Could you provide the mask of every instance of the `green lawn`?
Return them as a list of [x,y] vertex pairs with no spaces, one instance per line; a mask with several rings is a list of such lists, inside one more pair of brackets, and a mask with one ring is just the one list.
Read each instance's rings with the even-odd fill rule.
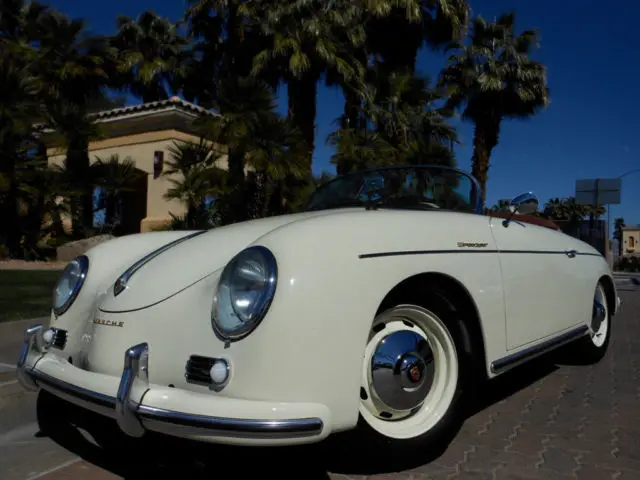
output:
[[48,316],[50,312],[53,289],[61,273],[59,270],[0,270],[0,322]]

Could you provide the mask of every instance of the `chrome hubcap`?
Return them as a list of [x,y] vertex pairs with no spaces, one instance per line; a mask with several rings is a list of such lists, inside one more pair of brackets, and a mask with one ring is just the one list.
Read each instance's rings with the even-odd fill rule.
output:
[[[432,386],[435,376],[435,366],[433,352],[427,340],[416,332],[405,330],[400,330],[383,337],[377,345],[371,361],[371,390],[386,409],[396,412],[395,419],[399,416],[405,416],[424,402]],[[384,409],[377,415],[381,418],[390,419],[392,415]]]

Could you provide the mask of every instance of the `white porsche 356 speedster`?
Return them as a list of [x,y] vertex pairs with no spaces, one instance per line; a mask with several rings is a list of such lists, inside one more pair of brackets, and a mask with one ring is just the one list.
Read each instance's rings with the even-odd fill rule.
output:
[[[304,213],[260,219],[206,231],[151,232],[118,238],[95,247],[67,265],[55,289],[50,324],[27,329],[17,369],[21,384],[77,410],[90,411],[98,418],[110,417],[127,436],[140,437],[150,431],[207,442],[250,445],[284,445],[317,442],[336,432],[351,430],[374,445],[405,447],[429,444],[452,427],[473,384],[500,374],[543,353],[571,343],[570,352],[588,363],[602,359],[608,346],[613,317],[620,305],[612,274],[603,256],[589,245],[555,230],[522,222],[518,216],[536,211],[538,200],[529,192],[513,199],[507,219],[483,214],[477,181],[462,171],[437,166],[385,167],[340,176],[317,189]],[[43,410],[45,416],[60,412]]]

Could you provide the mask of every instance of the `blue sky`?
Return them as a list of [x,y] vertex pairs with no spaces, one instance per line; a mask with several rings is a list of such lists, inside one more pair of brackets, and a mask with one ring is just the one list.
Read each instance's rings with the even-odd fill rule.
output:
[[[538,29],[541,35],[541,46],[534,57],[547,65],[552,104],[545,111],[528,121],[511,121],[503,123],[500,141],[492,156],[489,174],[487,205],[491,205],[501,198],[509,198],[526,191],[534,191],[542,204],[552,197],[573,195],[577,178],[613,178],[640,166],[640,121],[636,113],[640,111],[638,83],[640,78],[640,38],[637,34],[637,20],[640,16],[640,3],[627,0],[610,0],[604,4],[595,0],[470,0],[473,12],[489,19],[509,10],[517,11],[517,29]],[[71,16],[86,18],[94,32],[108,34],[114,32],[116,15],[124,14],[134,17],[148,8],[172,19],[181,18],[185,5],[185,0],[113,0],[103,3],[93,3],[77,0],[52,0],[51,5]],[[339,91],[322,87],[318,99],[317,135],[314,171],[334,171],[329,161],[332,151],[325,143],[326,136],[334,128],[333,122],[342,111],[343,99]],[[640,172],[624,178],[622,186],[622,203],[612,207],[611,218],[623,216],[627,224],[640,223]],[[456,150],[459,166],[469,170],[472,150],[473,125],[461,124],[459,131],[462,143]],[[446,60],[442,54],[422,52],[418,67],[422,73],[435,77]],[[286,98],[280,98],[281,110],[285,112]]]

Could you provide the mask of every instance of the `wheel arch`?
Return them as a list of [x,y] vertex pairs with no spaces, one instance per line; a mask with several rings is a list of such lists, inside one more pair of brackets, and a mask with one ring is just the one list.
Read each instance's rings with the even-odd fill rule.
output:
[[[482,368],[478,368],[478,372],[482,372],[482,375],[486,377],[486,356],[482,324],[477,306],[471,294],[463,284],[452,276],[438,272],[428,272],[411,276],[398,283],[387,293],[377,309],[376,315],[389,308],[411,299],[413,302],[422,292],[437,295],[443,299],[452,311],[462,313],[459,317],[462,332],[464,337],[463,342],[465,350],[468,354],[477,355],[482,359]],[[429,305],[420,305],[427,309]]]

